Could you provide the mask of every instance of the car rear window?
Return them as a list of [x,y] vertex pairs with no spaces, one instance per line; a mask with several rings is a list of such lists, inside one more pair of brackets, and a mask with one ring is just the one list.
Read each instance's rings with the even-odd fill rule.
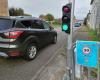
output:
[[9,29],[11,28],[13,24],[13,20],[7,19],[0,19],[0,30],[4,30]]

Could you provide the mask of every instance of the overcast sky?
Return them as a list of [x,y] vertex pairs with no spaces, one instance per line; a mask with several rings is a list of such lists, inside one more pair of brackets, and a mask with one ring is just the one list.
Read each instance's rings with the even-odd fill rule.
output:
[[[22,8],[24,9],[25,13],[27,13],[31,14],[36,17],[37,17],[41,14],[45,14],[44,15],[48,13],[49,13],[53,14],[56,18],[60,18],[62,15],[62,6],[66,4],[67,2],[68,4],[68,0],[8,0],[9,7]],[[85,17],[89,11],[90,7],[90,1],[92,0],[76,0],[75,7],[75,16],[80,19]]]

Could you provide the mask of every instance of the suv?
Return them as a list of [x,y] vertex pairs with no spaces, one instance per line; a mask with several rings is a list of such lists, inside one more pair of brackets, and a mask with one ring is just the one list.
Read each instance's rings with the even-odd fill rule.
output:
[[36,56],[38,48],[39,49],[45,45],[51,42],[54,43],[56,43],[57,39],[57,33],[47,22],[37,18],[29,17],[1,17],[0,20],[0,53],[6,54],[7,56],[14,57],[19,56],[23,56],[26,58],[24,59],[30,60],[34,59]]

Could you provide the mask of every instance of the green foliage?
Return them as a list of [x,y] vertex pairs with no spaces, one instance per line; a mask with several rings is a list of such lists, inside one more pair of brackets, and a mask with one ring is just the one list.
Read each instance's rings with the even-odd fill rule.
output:
[[24,14],[24,10],[21,8],[13,8],[13,7],[9,9],[9,12],[10,16],[23,16]]
[[52,14],[48,13],[45,17],[46,20],[49,21],[53,21],[54,20],[54,16]]
[[38,17],[45,20],[45,15],[42,14]]
[[53,15],[50,13],[46,14],[47,15],[41,14],[39,17],[39,18],[47,21],[51,24],[57,27],[60,25],[61,25],[61,19],[55,19]]
[[91,73],[90,73],[92,78],[97,78],[97,70],[98,72],[97,68],[93,68],[92,70],[91,68]]
[[100,39],[97,34],[97,30],[90,29],[89,32],[89,36],[91,36],[93,41],[100,41]]
[[15,12],[15,8],[10,8],[9,11],[10,16],[12,16],[16,14]]
[[61,27],[61,25],[57,24],[56,24],[51,25],[55,28]]
[[23,12],[25,11],[21,8],[13,8],[13,7],[9,9],[9,12],[10,16],[33,16],[31,14],[27,14]]
[[53,23],[53,24],[57,25],[61,25],[61,19],[55,19]]

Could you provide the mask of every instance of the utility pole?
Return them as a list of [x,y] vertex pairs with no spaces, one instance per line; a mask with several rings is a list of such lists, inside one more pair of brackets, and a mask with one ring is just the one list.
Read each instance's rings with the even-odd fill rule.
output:
[[71,24],[70,29],[71,27],[70,31],[70,35],[68,35],[68,42],[67,53],[70,57],[70,61],[69,59],[70,63],[70,65],[69,63],[70,67],[72,76],[71,75],[71,80],[75,80],[75,68],[74,57],[73,48],[72,50],[73,42],[73,32],[74,18],[74,10],[75,4],[75,0],[73,0],[71,10],[71,22],[70,26]]
[[67,47],[67,68],[68,70],[67,71],[69,72],[70,80],[75,80],[75,59],[74,61],[75,57],[74,59],[73,45],[73,41],[72,43],[73,39],[73,31],[74,17],[74,10],[75,0],[72,1],[74,2],[71,2],[63,6],[62,9],[63,14],[62,17],[62,31],[63,31],[68,34],[68,38]]

